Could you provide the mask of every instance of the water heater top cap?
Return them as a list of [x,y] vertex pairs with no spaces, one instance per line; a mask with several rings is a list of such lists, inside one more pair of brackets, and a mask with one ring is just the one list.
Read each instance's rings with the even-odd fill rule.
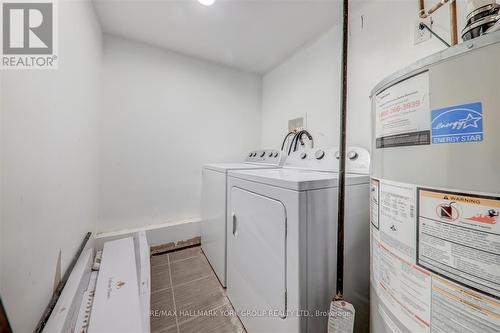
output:
[[496,2],[495,0],[468,0],[467,3],[466,9],[466,13],[467,17],[472,13],[478,9],[489,5],[493,5],[497,3]]

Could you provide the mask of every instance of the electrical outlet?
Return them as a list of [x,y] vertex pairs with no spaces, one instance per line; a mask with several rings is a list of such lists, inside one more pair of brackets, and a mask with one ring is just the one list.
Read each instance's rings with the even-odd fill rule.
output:
[[294,130],[297,131],[304,129],[304,117],[302,117],[298,118],[292,119],[288,121],[288,128],[289,132],[294,131]]
[[416,45],[424,42],[430,39],[431,39],[432,35],[429,30],[425,28],[421,29],[420,24],[420,23],[424,23],[425,24],[430,28],[432,29],[432,22],[433,24],[431,17],[429,17],[425,19],[419,19],[415,22],[414,41],[414,45]]

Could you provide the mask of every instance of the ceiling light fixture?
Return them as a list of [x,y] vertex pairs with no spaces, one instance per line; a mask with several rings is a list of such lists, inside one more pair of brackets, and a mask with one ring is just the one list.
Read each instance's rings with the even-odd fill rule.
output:
[[214,4],[215,2],[215,0],[198,0],[199,3],[205,6],[210,6]]

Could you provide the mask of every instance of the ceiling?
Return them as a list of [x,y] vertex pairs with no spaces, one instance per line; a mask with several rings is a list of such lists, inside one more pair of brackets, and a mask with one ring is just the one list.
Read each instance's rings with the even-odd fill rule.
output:
[[94,0],[96,11],[105,33],[120,36],[145,43],[251,72],[264,73],[272,69],[310,40],[315,38],[334,24],[340,19],[340,5],[338,0],[216,0],[215,4],[209,7],[201,5],[195,0],[173,1],[169,0]]

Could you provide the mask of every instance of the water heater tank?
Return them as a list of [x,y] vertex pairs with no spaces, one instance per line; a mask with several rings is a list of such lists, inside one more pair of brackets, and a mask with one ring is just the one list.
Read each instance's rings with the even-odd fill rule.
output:
[[379,333],[402,332],[466,332],[489,333],[500,332],[500,42],[500,31],[469,41],[422,60],[382,81],[372,91],[372,133],[373,137],[371,183],[371,253],[370,274],[371,332]]

